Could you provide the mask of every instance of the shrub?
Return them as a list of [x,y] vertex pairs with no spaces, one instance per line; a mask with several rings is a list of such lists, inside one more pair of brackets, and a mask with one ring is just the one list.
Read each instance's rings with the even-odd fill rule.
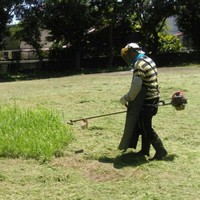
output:
[[181,41],[180,40],[177,36],[164,34],[163,33],[159,33],[158,35],[159,37],[159,41],[161,45],[160,50],[159,48],[159,53],[170,53],[180,51],[182,47]]

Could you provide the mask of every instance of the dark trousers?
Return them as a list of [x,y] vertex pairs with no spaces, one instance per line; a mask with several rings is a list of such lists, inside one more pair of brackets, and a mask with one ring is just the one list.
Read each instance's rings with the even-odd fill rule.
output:
[[141,111],[138,123],[138,126],[141,131],[142,139],[142,151],[147,155],[149,154],[150,146],[150,144],[159,139],[159,138],[152,126],[152,122],[153,116],[155,116],[157,114],[158,108],[156,105],[158,103],[159,99],[160,98],[156,98],[156,99],[149,100],[145,100],[144,105]]

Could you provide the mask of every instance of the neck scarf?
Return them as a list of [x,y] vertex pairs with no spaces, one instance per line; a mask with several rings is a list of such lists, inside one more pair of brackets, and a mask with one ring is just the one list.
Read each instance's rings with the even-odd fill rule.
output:
[[132,65],[134,65],[135,64],[137,60],[142,59],[140,58],[144,57],[144,54],[140,53],[134,58]]

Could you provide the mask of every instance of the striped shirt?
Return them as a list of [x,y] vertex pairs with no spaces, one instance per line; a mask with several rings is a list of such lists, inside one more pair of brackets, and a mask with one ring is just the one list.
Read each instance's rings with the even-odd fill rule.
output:
[[138,76],[142,79],[144,87],[145,86],[147,86],[147,93],[145,99],[153,99],[159,97],[159,93],[157,75],[157,70],[156,65],[152,59],[146,56],[145,56],[138,60],[137,60],[134,66],[134,70],[133,74],[134,76]]

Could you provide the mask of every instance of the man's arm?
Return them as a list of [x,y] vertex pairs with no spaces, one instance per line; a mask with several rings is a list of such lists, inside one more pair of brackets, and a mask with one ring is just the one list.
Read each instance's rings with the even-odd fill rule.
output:
[[141,77],[138,76],[134,76],[132,81],[131,86],[128,93],[125,95],[124,94],[124,99],[127,101],[133,101],[140,91],[142,86],[142,81]]

